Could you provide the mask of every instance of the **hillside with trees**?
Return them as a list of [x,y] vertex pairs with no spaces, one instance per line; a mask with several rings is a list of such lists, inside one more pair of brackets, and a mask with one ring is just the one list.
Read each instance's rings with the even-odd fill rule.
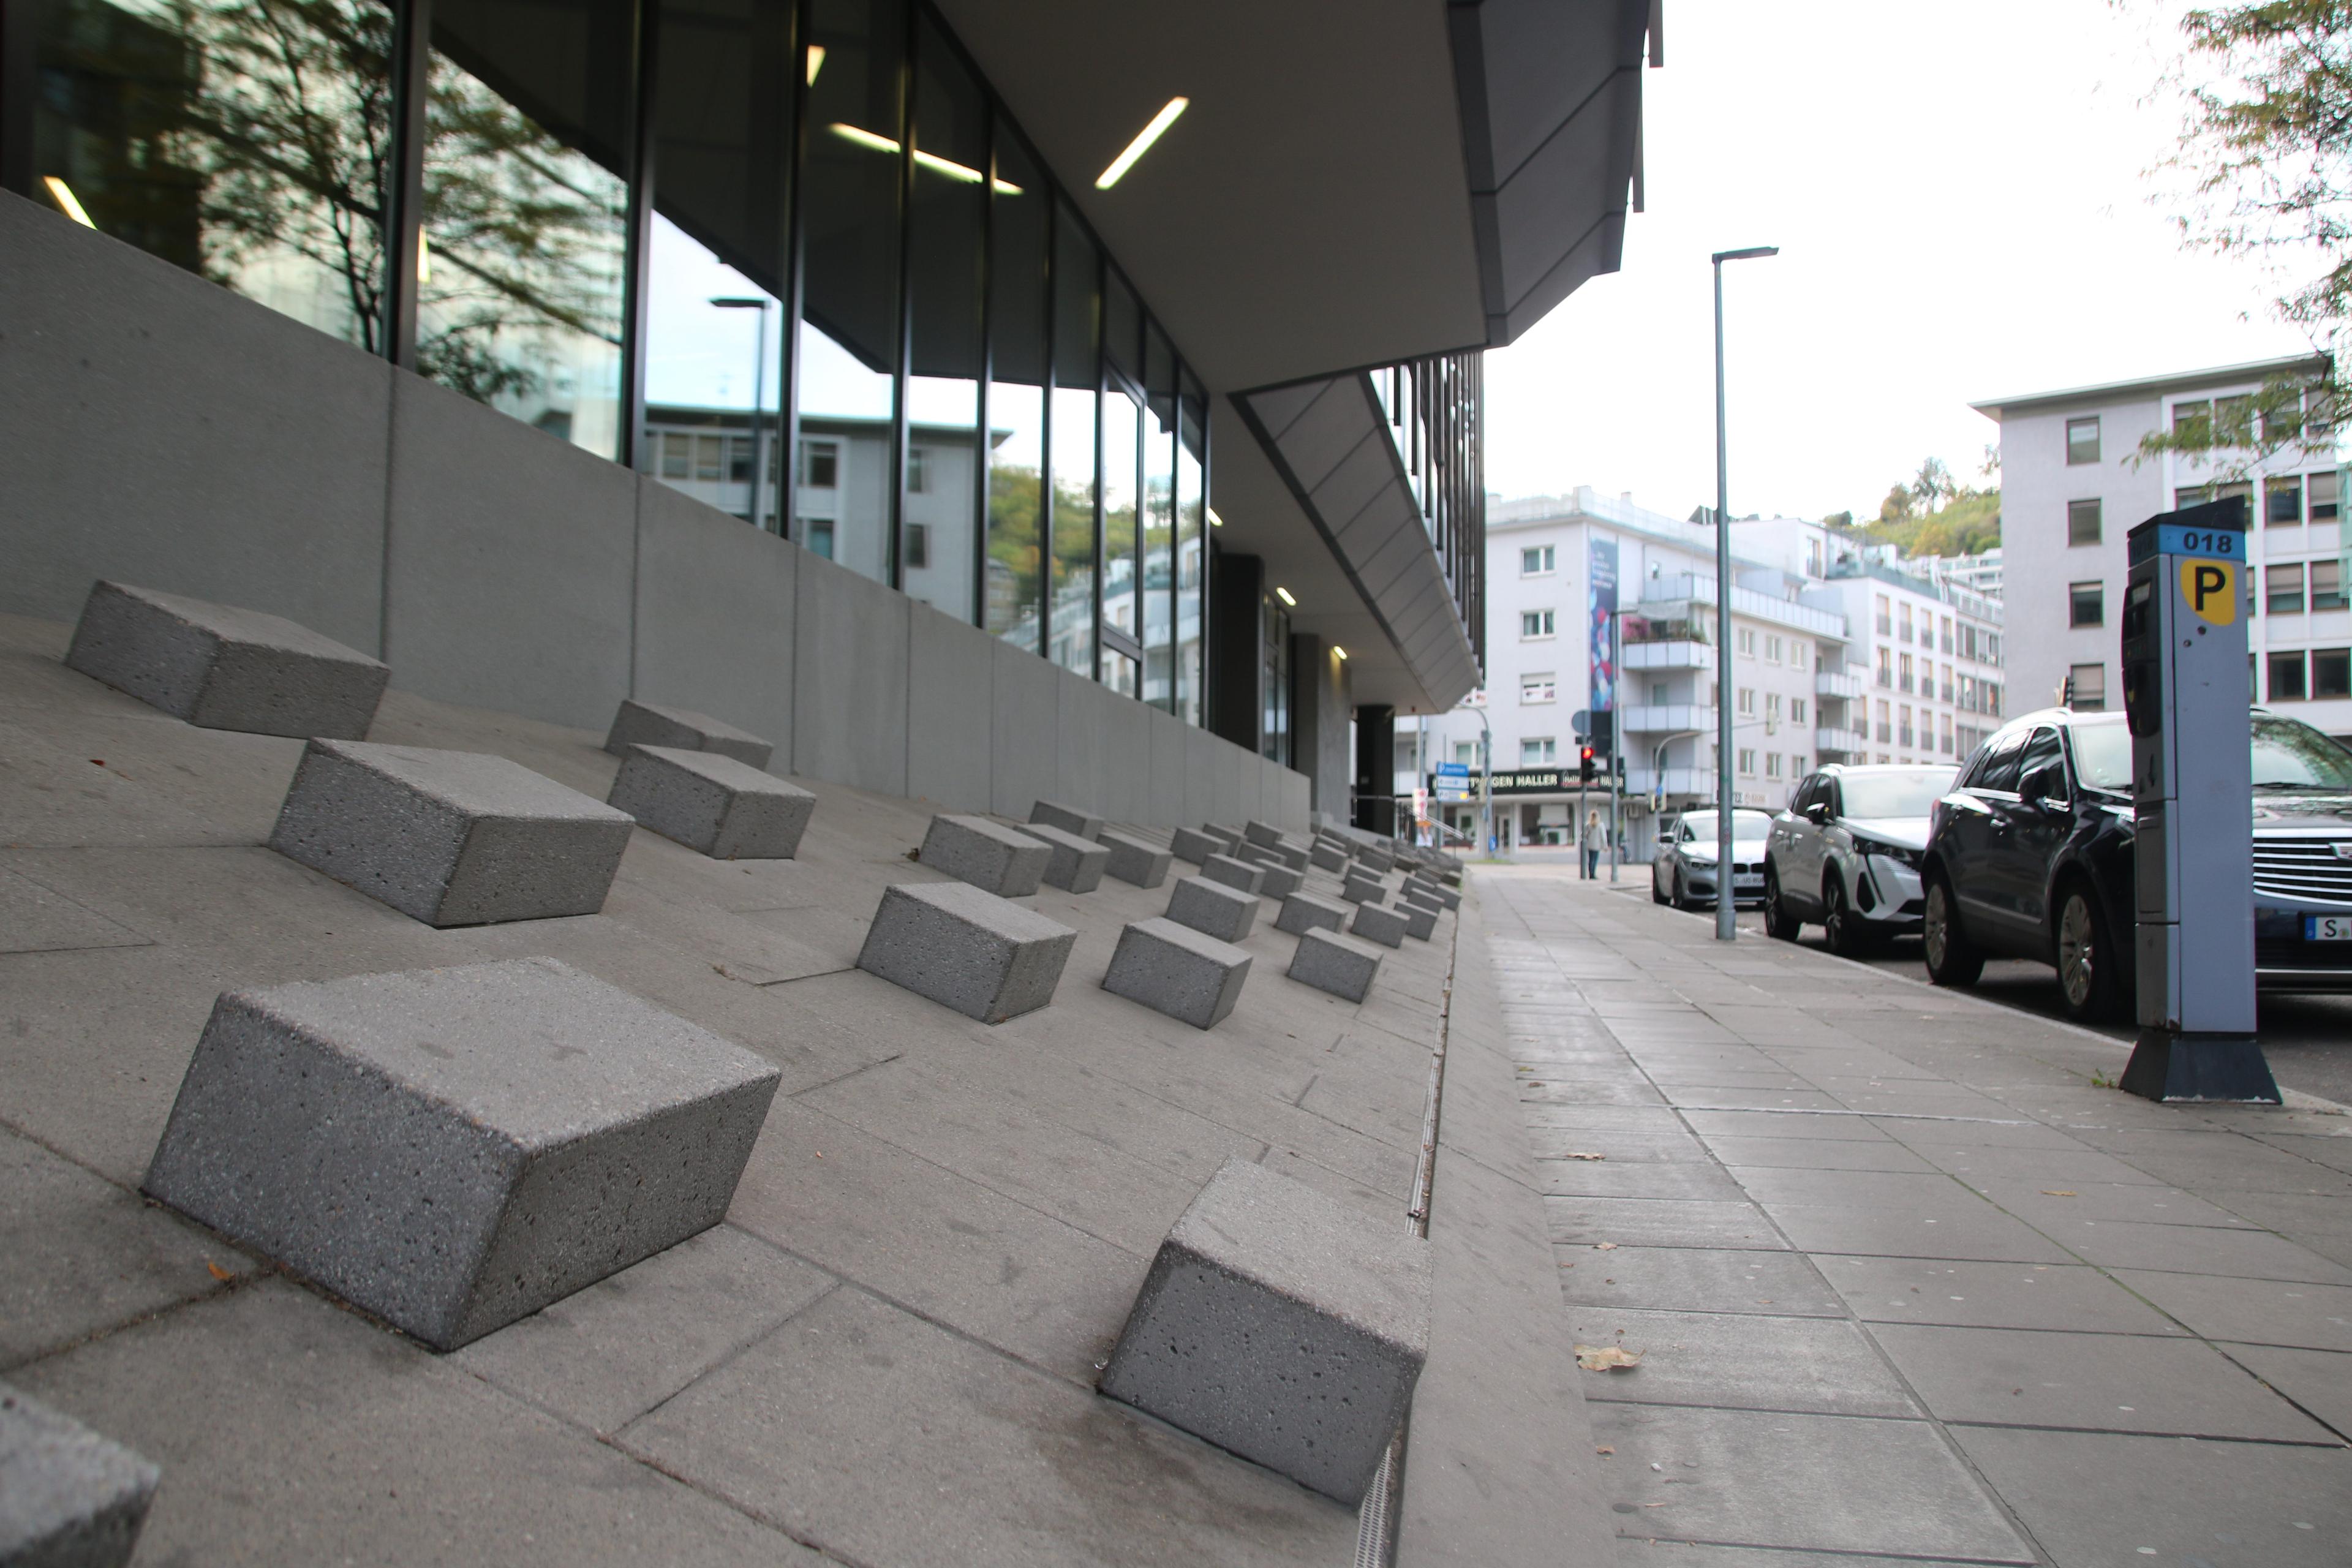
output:
[[[1957,483],[1945,462],[1933,457],[1925,459],[1913,481],[1894,485],[1882,501],[1876,519],[1861,524],[1859,531],[1870,538],[1896,545],[1906,556],[1975,554],[1999,546],[2000,540],[2000,493],[1997,484],[1981,489]],[[1825,521],[1846,526],[1856,524],[1853,512],[1834,514]],[[1996,460],[1989,452],[1983,479],[1997,478]]]

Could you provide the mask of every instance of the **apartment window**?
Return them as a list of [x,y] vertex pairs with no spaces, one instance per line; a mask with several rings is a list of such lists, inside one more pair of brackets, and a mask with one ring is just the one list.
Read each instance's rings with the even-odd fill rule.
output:
[[904,538],[903,546],[905,565],[910,569],[924,568],[929,566],[929,530],[927,524],[908,522],[903,526]]
[[1914,617],[1912,605],[1906,603],[1899,606],[1899,636],[1902,641],[1908,643],[1914,641]]
[[1882,744],[1889,743],[1892,739],[1891,704],[1881,699],[1876,705],[1876,741]]
[[1879,647],[1876,650],[1875,684],[1882,688],[1891,688],[1893,682],[1892,668],[1892,653],[1886,647]]
[[1554,737],[1522,738],[1519,750],[1519,759],[1522,765],[1540,765],[1557,762],[1557,742]]
[[1777,727],[1781,718],[1783,698],[1780,693],[1767,693],[1766,700],[1766,720],[1769,727]]
[[1807,645],[1800,641],[1790,643],[1790,653],[1791,668],[1801,671],[1807,668],[1809,660]]
[[1790,754],[1789,761],[1790,777],[1802,778],[1807,771],[1807,756],[1801,753]]
[[2307,695],[2305,652],[2298,650],[2290,652],[2273,652],[2268,655],[2268,700],[2273,702],[2305,700]]
[[1751,628],[1741,628],[1737,632],[1736,647],[1738,653],[1741,658],[1755,658],[1757,650],[1757,633]]
[[2273,477],[2265,481],[2263,520],[2267,527],[2300,526],[2304,522],[2302,481],[2299,476]]
[[2071,665],[2067,684],[2069,706],[2077,710],[2098,710],[2105,708],[2105,667],[2099,663]]
[[2070,627],[2099,626],[2104,625],[2104,584],[2097,582],[2070,584],[2069,594]]
[[2214,499],[2213,489],[2210,486],[2177,488],[2173,493],[2175,510],[2183,510],[2210,502]]
[[1875,596],[1875,629],[1880,636],[1892,635],[1890,598],[1882,595]]
[[1938,696],[1939,700],[1949,704],[1954,699],[1954,679],[1951,666],[1946,665],[1941,667],[1941,675]]
[[1778,636],[1769,636],[1766,638],[1765,648],[1765,658],[1768,663],[1775,665],[1782,664],[1784,656],[1784,639]]
[[2252,398],[2248,394],[2217,397],[2213,401],[2213,420],[2215,437],[2221,442],[2233,446],[2244,446],[2252,440],[2253,422]]
[[1524,674],[1521,680],[1521,704],[1550,703],[1556,700],[1556,680],[1552,672]]
[[2299,615],[2305,612],[2305,568],[2300,563],[2271,565],[2265,569],[2265,610],[2270,615]]
[[1939,652],[1948,655],[1955,651],[1955,643],[1952,619],[1948,616],[1940,618]]
[[2315,561],[2309,563],[2309,605],[2314,613],[2348,608],[2343,561],[2338,559]]
[[1907,652],[1899,656],[1900,675],[1899,681],[1901,690],[1910,694],[1915,689],[1915,671],[1914,656]]
[[1653,681],[1649,688],[1649,700],[1653,706],[1664,706],[1669,701],[1669,683],[1663,681]]
[[839,481],[840,445],[835,441],[808,439],[801,443],[802,458],[800,482],[804,489],[837,489]]
[[1549,609],[1522,612],[1521,618],[1523,640],[1551,637],[1555,635],[1556,611]]
[[1550,575],[1555,570],[1555,547],[1550,545],[1525,547],[1521,552],[1521,572],[1523,576]]
[[1738,689],[1737,697],[1737,711],[1741,715],[1753,717],[1756,710],[1755,700],[1756,694],[1754,689]]
[[1466,766],[1474,763],[1476,746],[1475,742],[1456,742],[1454,745],[1454,762],[1458,764]]
[[1783,755],[1779,753],[1765,753],[1765,775],[1768,779],[1778,780],[1782,777]]
[[1939,724],[1940,741],[1940,750],[1944,755],[1953,755],[1955,751],[1955,740],[1952,722],[1948,715],[1941,716]]
[[2314,522],[2336,521],[2339,511],[2338,475],[2334,471],[2320,471],[2306,476],[2305,486],[2308,496],[2309,519]]
[[908,493],[926,493],[929,489],[929,453],[927,447],[910,445],[908,451],[907,487]]
[[2103,516],[2103,502],[2097,499],[2074,500],[2067,503],[2068,543],[2070,547],[2095,546],[2102,542]]
[[1790,705],[1791,723],[1801,726],[1807,722],[1808,700],[1801,697],[1791,698]]
[[1756,772],[1756,751],[1751,748],[1739,748],[1737,752],[1738,762],[1738,772],[1744,776],[1753,776]]
[[1898,728],[1899,744],[1907,748],[1914,744],[1915,731],[1913,722],[1914,711],[1910,706],[1903,706],[1898,710],[1899,719]]
[[2352,696],[2352,648],[2315,649],[2310,655],[2311,693],[2315,699],[2339,699]]
[[2177,401],[2172,406],[2172,432],[2177,436],[2187,436],[2210,425],[2212,415],[2211,400]]
[[2070,466],[2098,463],[2101,458],[2100,437],[2100,422],[2097,416],[2068,419],[2065,428],[2067,461]]

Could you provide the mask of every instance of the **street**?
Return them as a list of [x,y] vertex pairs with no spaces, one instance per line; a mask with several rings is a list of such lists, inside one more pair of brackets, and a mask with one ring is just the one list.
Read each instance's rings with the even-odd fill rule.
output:
[[[2352,1104],[2352,995],[2279,994],[2261,998],[2259,1025],[2264,1051],[2280,1086],[2344,1104]],[[1990,960],[1973,994],[2037,1016],[2063,1021],[2064,1014],[2053,969],[2023,960]],[[1901,939],[1863,963],[1927,984],[1918,940]],[[1648,900],[1649,872],[1645,865],[1623,867],[1613,890]],[[1742,909],[1738,919],[1741,941],[1768,942],[1759,910]],[[1826,941],[1820,927],[1807,924],[1799,941],[1802,946],[1827,952]],[[2124,1042],[2133,1038],[2136,1029],[2118,1024],[2100,1026],[2095,1031]],[[1699,909],[1683,918],[1712,921],[1712,910]]]

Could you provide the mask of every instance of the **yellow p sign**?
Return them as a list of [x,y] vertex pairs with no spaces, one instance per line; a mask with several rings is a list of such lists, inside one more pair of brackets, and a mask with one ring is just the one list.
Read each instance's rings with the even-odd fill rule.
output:
[[2179,569],[2182,597],[2196,615],[2212,625],[2225,626],[2234,624],[2238,614],[2237,569],[2231,563],[2194,559],[2182,562]]

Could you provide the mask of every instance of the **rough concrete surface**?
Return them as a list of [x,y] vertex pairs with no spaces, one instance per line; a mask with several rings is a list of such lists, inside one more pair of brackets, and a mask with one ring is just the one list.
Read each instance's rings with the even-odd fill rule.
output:
[[25,1568],[118,1568],[130,1560],[161,1474],[155,1465],[5,1383],[0,1383],[0,1563]]
[[774,742],[698,711],[627,699],[620,702],[603,749],[625,759],[634,744],[716,754],[731,758],[753,769],[766,769],[773,753]]
[[1054,826],[1086,840],[1096,840],[1107,826],[1103,817],[1053,801],[1039,799],[1034,803],[1028,820],[1033,825]]
[[1263,884],[1264,869],[1228,855],[1211,855],[1202,865],[1202,876],[1255,896],[1258,894]]
[[1308,892],[1296,892],[1285,898],[1276,921],[1276,929],[1298,936],[1311,930],[1321,929],[1336,931],[1342,930],[1350,916],[1350,906],[1342,901]]
[[1301,933],[1287,973],[1292,979],[1350,1001],[1362,1001],[1369,993],[1382,963],[1379,954],[1357,941],[1316,928]]
[[1123,931],[1102,984],[1106,989],[1202,1029],[1212,1028],[1230,1015],[1241,995],[1252,962],[1250,953],[1171,919],[1159,918],[1131,923]]
[[1171,851],[1174,858],[1197,865],[1204,864],[1212,857],[1224,854],[1228,847],[1223,839],[1194,829],[1180,828],[1172,835]]
[[1107,830],[1098,836],[1098,841],[1108,851],[1105,869],[1108,876],[1148,890],[1161,886],[1174,858],[1171,851],[1131,836]]
[[943,813],[933,817],[927,828],[919,858],[920,863],[1004,900],[1034,895],[1040,884],[1052,851],[1043,840],[982,816]]
[[1050,1004],[1076,933],[1055,921],[975,887],[948,884],[898,886],[887,889],[858,957],[857,967],[985,1023],[995,1024]]
[[1171,890],[1165,918],[1225,942],[1236,942],[1249,935],[1258,911],[1259,900],[1249,893],[1202,876],[1180,879]]
[[654,831],[718,859],[789,858],[794,854],[815,805],[815,795],[725,752],[637,744],[627,749],[606,802]]
[[1093,892],[1103,879],[1111,853],[1110,847],[1050,823],[1034,822],[1024,826],[1020,831],[1045,843],[1051,852],[1041,876],[1041,882],[1075,894]]
[[1359,904],[1349,928],[1350,933],[1390,948],[1400,948],[1408,930],[1408,919],[1402,911],[1377,903],[1366,902]]

